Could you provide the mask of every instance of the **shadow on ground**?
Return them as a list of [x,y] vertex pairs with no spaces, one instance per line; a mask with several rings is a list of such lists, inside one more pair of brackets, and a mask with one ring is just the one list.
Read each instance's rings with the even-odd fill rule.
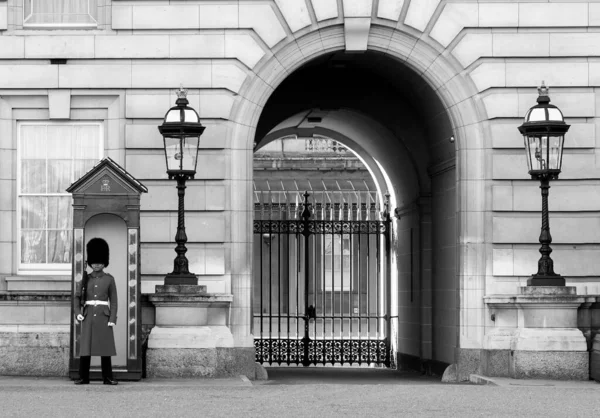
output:
[[400,371],[378,368],[369,368],[363,367],[359,368],[341,367],[266,367],[268,375],[268,380],[253,382],[256,384],[287,385],[330,384],[382,385],[396,385],[441,384],[441,377],[423,375],[416,372]]

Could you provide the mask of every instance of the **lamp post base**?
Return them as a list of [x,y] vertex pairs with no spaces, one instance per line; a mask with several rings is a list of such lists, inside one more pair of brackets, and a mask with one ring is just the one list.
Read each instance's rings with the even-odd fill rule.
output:
[[565,286],[565,277],[558,275],[536,275],[531,276],[527,281],[527,286]]
[[165,276],[164,285],[198,285],[198,279],[196,275],[191,273],[185,274],[177,274],[171,273]]

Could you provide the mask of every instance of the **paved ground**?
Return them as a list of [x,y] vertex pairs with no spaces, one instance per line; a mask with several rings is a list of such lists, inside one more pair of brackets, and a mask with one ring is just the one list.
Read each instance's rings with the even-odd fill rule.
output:
[[600,417],[600,384],[593,382],[519,381],[508,379],[494,379],[486,385],[465,384],[442,384],[439,379],[415,374],[369,369],[299,369],[271,368],[268,381],[251,382],[243,377],[227,379],[171,380],[149,379],[138,382],[122,382],[116,387],[104,386],[98,381],[86,386],[75,386],[69,379],[0,377],[0,417],[7,417],[112,417],[329,417],[381,417],[420,416],[467,417],[476,416],[513,417]]

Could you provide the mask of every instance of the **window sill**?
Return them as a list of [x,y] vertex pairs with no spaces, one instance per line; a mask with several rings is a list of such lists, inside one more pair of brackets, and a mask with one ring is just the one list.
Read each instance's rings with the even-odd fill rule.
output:
[[98,29],[98,25],[94,23],[95,24],[46,24],[42,23],[36,24],[29,24],[23,23],[23,30],[52,30],[50,31],[58,30],[83,30]]
[[7,276],[5,277],[6,285],[6,289],[8,292],[25,293],[36,293],[40,292],[44,293],[53,292],[71,292],[71,275],[65,275],[62,273],[58,273],[52,276],[48,274],[42,275],[27,275]]

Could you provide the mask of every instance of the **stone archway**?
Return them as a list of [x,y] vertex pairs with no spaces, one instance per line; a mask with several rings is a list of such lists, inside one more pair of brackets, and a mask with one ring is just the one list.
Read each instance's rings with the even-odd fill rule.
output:
[[[484,143],[483,128],[478,123],[486,116],[482,106],[473,99],[475,91],[471,81],[460,73],[461,67],[452,58],[442,55],[435,48],[407,34],[389,28],[378,28],[378,32],[386,34],[391,39],[387,47],[370,43],[366,50],[374,51],[394,60],[409,69],[423,88],[421,102],[431,101],[430,123],[448,120],[449,135],[439,139],[437,148],[432,151],[435,155],[436,164],[430,167],[435,173],[450,173],[458,197],[450,204],[456,216],[456,233],[452,233],[454,252],[449,256],[456,267],[452,278],[454,299],[461,301],[454,306],[456,319],[453,333],[442,336],[455,350],[447,350],[442,354],[436,354],[433,341],[436,337],[428,327],[435,324],[430,306],[423,304],[416,311],[416,320],[407,325],[407,331],[419,335],[419,343],[408,350],[413,358],[437,360],[442,364],[458,363],[468,356],[468,349],[480,349],[483,338],[483,318],[484,306],[481,298],[465,298],[465,288],[483,289],[485,284],[485,237],[483,223],[485,207]],[[273,56],[258,65],[255,69],[256,76],[246,81],[240,91],[231,115],[235,122],[230,137],[234,155],[248,165],[233,168],[231,188],[232,207],[236,208],[237,227],[232,229],[232,245],[238,254],[250,254],[250,229],[252,216],[248,177],[239,174],[241,168],[247,174],[251,165],[252,149],[260,118],[268,99],[282,82],[302,66],[314,59],[332,52],[344,50],[344,27],[332,27],[307,33],[296,42],[281,46]],[[400,218],[410,223],[430,219],[430,199],[424,198],[406,207],[397,207]],[[241,317],[232,320],[234,335],[249,336],[249,323]],[[250,296],[249,292],[239,292],[240,306],[247,306]],[[310,48],[310,43],[319,41],[329,46],[325,49]],[[249,282],[251,274],[244,274],[237,278],[240,284]],[[232,278],[232,287],[236,289],[236,278]],[[429,290],[436,290],[432,283]],[[241,271],[249,271],[249,266]],[[451,135],[455,141],[449,141]]]

